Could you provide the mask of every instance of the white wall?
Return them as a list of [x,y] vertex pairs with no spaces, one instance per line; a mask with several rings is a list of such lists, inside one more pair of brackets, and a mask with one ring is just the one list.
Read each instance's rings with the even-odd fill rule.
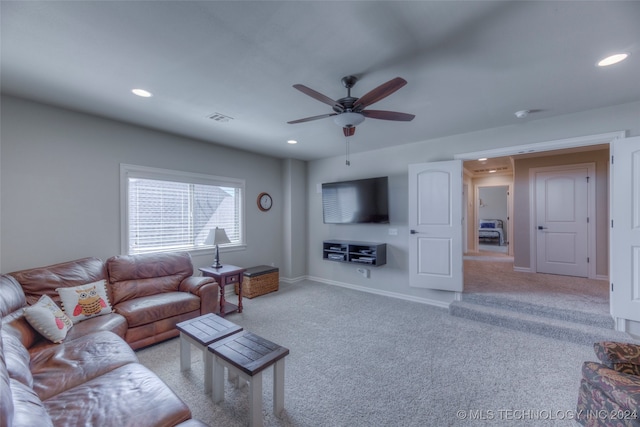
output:
[[[231,149],[143,128],[11,97],[3,96],[1,102],[2,109],[0,182],[1,186],[0,265],[3,273],[91,256],[105,259],[120,252],[120,220],[119,165],[123,163],[246,179],[246,250],[221,253],[222,263],[235,264],[247,267],[262,264],[283,265],[283,209],[282,160]],[[258,211],[256,196],[264,190],[273,196],[274,206],[269,212]],[[198,267],[210,265],[213,261],[213,252],[194,254],[194,264]]]
[[[454,297],[451,293],[409,287],[408,266],[408,173],[408,164],[452,159],[457,154],[603,133],[627,129],[629,136],[640,135],[640,102],[621,105],[548,119],[523,121],[511,126],[446,137],[351,155],[351,166],[345,166],[343,155],[309,162],[308,169],[309,258],[308,263],[309,275],[325,282],[363,288],[375,292],[391,294],[402,298],[450,302]],[[323,182],[388,175],[390,179],[391,224],[387,225],[327,225],[322,222],[321,196],[316,190],[318,184]],[[364,278],[355,271],[357,266],[322,260],[322,240],[337,238],[388,243],[388,265],[372,269],[370,278]],[[398,229],[398,235],[389,235],[389,229]]]

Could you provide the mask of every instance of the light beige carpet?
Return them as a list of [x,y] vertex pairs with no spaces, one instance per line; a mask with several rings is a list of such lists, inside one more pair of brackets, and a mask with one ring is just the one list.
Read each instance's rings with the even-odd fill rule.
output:
[[464,293],[472,293],[493,294],[508,298],[516,299],[553,306],[605,313],[609,313],[609,285],[607,281],[537,273],[530,273],[514,271],[512,258],[498,254],[490,254],[486,252],[482,252],[465,257],[464,266]]

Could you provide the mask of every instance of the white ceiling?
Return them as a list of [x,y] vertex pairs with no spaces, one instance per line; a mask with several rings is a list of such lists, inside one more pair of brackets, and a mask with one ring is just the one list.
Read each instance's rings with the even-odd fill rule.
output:
[[[276,156],[306,160],[344,154],[345,140],[341,129],[329,118],[290,126],[287,121],[331,112],[330,107],[292,88],[292,84],[301,83],[336,100],[347,94],[339,79],[352,74],[361,78],[351,94],[356,97],[399,75],[409,84],[370,108],[416,114],[413,122],[394,122],[370,119],[359,125],[350,145],[352,153],[462,133],[640,100],[640,1],[530,1],[416,1],[412,2],[360,1],[258,1],[162,1],[97,1],[71,2],[1,1],[1,89],[6,93],[216,143]],[[628,60],[608,68],[595,67],[597,60],[618,50],[632,53]],[[153,92],[153,98],[134,97],[129,90],[140,87]],[[207,118],[215,112],[234,118],[226,123]],[[517,120],[513,112],[524,109],[536,110],[526,118]],[[287,145],[288,138],[300,141],[297,145]]]

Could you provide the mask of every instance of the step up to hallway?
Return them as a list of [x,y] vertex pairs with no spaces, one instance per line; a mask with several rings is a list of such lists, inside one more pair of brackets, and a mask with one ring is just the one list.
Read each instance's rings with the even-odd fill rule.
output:
[[527,332],[561,340],[592,346],[594,342],[610,340],[633,342],[633,338],[626,333],[615,331],[613,319],[607,314],[547,306],[489,294],[478,294],[471,293],[463,294],[462,301],[455,301],[450,304],[449,311],[451,315],[503,327]]

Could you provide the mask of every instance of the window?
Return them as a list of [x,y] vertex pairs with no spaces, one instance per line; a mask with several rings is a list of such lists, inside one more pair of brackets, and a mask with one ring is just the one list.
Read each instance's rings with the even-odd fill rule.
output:
[[244,180],[150,168],[122,164],[121,169],[122,215],[123,220],[122,241],[122,253],[134,254],[180,250],[209,249],[205,242],[210,230],[216,227],[224,228],[231,243],[224,246],[244,246],[243,220]]

